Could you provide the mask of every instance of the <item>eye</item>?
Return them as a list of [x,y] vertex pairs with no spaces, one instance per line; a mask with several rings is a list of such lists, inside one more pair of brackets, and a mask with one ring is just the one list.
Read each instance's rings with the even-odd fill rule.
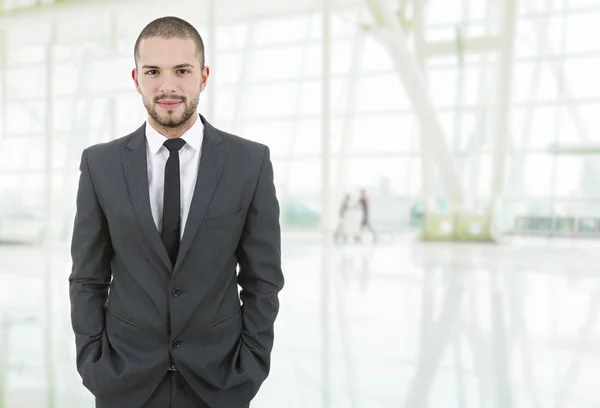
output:
[[180,69],[176,72],[178,72],[178,74],[187,74],[191,72],[187,69]]
[[147,72],[146,70],[146,75],[154,75],[158,74],[158,70],[148,70]]

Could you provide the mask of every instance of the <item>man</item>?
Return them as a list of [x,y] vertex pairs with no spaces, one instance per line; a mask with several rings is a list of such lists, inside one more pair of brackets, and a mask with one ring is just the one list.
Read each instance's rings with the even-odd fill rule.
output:
[[361,242],[363,233],[365,229],[368,229],[371,233],[373,237],[373,241],[376,242],[377,238],[376,234],[370,223],[370,209],[369,200],[365,189],[361,189],[359,201],[359,205],[362,211],[362,216],[359,233],[355,237],[355,242]]
[[350,209],[350,203],[351,199],[350,194],[346,194],[341,204],[339,211],[339,218],[338,225],[334,233],[334,240],[337,244],[340,240],[345,243],[347,240],[347,214]]
[[96,396],[96,408],[190,408],[194,407],[246,408],[269,373],[275,321],[279,309],[278,294],[284,285],[280,257],[279,207],[273,181],[273,171],[268,147],[217,130],[196,112],[200,94],[206,87],[210,69],[204,65],[204,46],[199,33],[188,23],[176,17],[164,17],[151,22],[142,30],[134,49],[136,67],[131,74],[148,113],[147,121],[138,130],[122,138],[87,148],[82,155],[72,247],[73,268],[70,277],[71,318],[76,340],[77,367],[85,386]]

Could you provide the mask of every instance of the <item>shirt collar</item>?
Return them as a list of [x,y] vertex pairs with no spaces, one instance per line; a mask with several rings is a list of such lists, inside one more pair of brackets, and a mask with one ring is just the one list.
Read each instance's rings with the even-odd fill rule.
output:
[[[204,135],[204,126],[198,115],[195,123],[181,137],[186,143],[188,145],[197,151],[201,150],[202,143]],[[167,138],[159,132],[147,121],[145,129],[145,133],[148,144],[149,150],[153,155],[157,154],[160,150]]]

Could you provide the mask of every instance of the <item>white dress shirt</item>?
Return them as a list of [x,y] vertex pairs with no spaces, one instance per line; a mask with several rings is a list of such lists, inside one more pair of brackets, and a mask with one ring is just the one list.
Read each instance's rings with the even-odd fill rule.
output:
[[[199,117],[196,115],[196,122],[180,137],[187,142],[179,152],[180,166],[181,222],[181,238],[183,234],[187,220],[197,178],[199,164],[204,133],[204,127]],[[150,200],[152,215],[157,229],[161,234],[162,226],[164,187],[164,175],[166,162],[170,154],[167,148],[163,145],[167,138],[146,122],[145,132],[147,140],[147,162]]]

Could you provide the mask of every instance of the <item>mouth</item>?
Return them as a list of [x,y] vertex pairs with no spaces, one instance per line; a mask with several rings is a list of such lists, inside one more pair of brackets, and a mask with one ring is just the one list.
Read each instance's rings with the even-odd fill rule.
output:
[[179,99],[161,99],[157,101],[158,105],[165,109],[171,110],[183,104],[183,101]]

